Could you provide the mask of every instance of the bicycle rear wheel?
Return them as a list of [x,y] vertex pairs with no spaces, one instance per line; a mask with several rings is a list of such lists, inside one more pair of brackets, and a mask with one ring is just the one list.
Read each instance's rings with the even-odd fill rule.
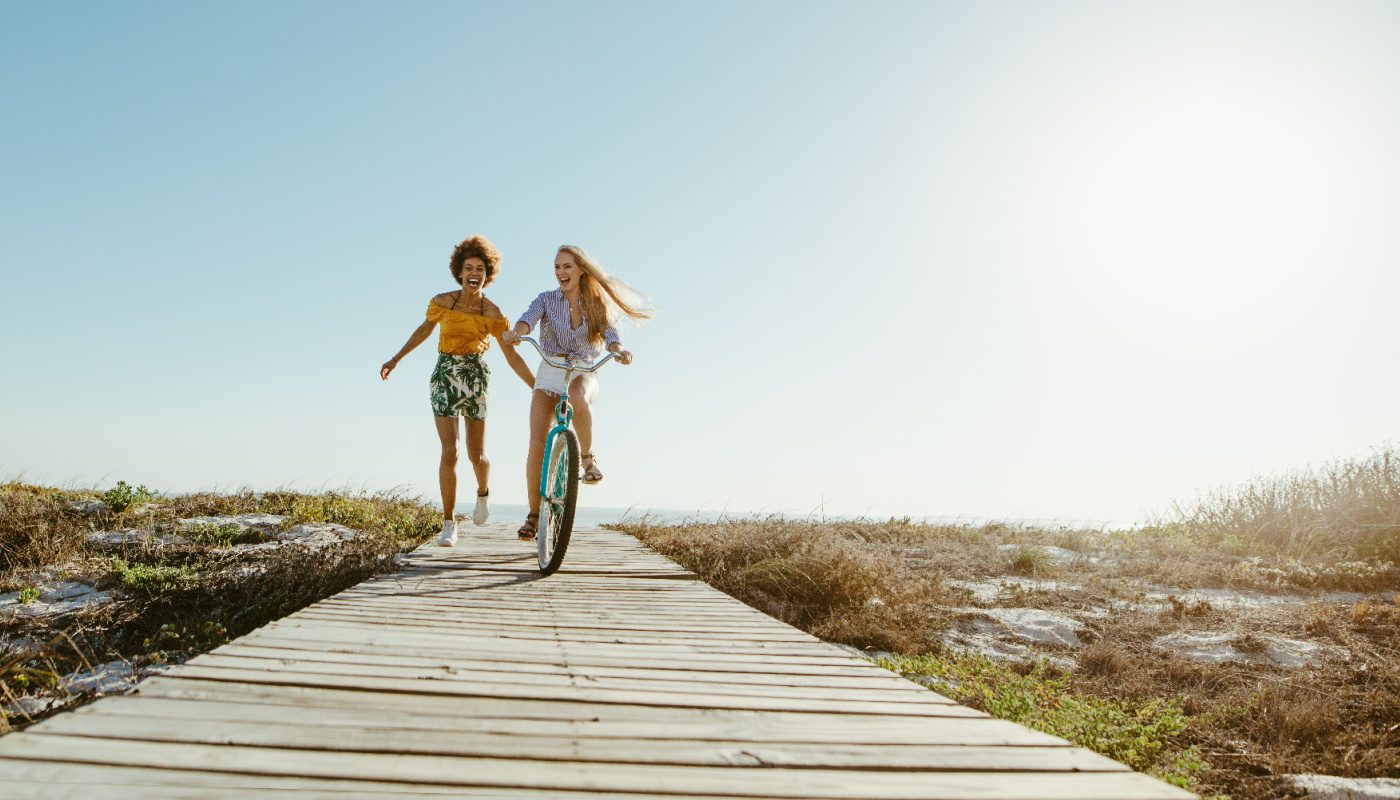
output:
[[540,530],[537,535],[538,563],[543,575],[553,574],[561,565],[571,535],[577,498],[579,475],[579,446],[575,433],[566,429],[556,433],[548,450],[548,459],[545,464],[544,495],[541,500]]

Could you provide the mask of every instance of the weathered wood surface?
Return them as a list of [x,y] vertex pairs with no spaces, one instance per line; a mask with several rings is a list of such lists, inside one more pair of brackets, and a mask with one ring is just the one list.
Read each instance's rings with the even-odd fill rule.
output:
[[406,797],[695,798],[1186,798],[1191,796],[1068,743],[966,708],[734,601],[622,533],[579,530],[562,572],[540,579],[531,549],[515,541],[510,524],[470,528],[456,548],[420,547],[403,572],[367,581],[142,683],[136,695],[104,699],[0,739],[0,785],[6,798]]

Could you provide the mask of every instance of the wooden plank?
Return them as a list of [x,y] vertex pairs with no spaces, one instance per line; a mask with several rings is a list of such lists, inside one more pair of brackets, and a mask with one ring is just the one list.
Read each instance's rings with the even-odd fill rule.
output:
[[770,652],[819,653],[832,652],[828,643],[790,636],[744,635],[715,636],[683,631],[676,632],[659,629],[644,632],[556,626],[545,627],[533,626],[473,625],[471,621],[412,615],[334,610],[306,609],[298,614],[298,621],[333,621],[391,627],[397,629],[468,633],[514,639],[564,640],[582,642],[593,642],[680,645],[705,649],[720,649],[738,646]]
[[[286,658],[272,660],[210,652],[192,660],[187,664],[202,667],[263,671],[274,670],[299,675],[303,674],[444,681],[463,686],[495,685],[520,687],[528,691],[540,688],[581,687],[670,694],[706,692],[718,697],[742,696],[824,700],[833,696],[829,687],[808,687],[773,684],[750,685],[730,682],[723,683],[675,677],[665,680],[624,676],[605,676],[590,672],[565,672],[487,671],[461,668],[450,665],[419,666],[378,664],[374,665]],[[926,703],[929,693],[913,685],[906,688],[897,685],[880,687],[847,687],[840,694],[844,699],[866,703]]]
[[[5,800],[209,800],[225,800],[231,796],[246,796],[264,800],[377,800],[387,797],[405,800],[412,798],[540,798],[540,791],[502,787],[417,786],[371,781],[275,776],[156,767],[130,767],[118,765],[97,765],[11,759],[0,756],[0,786],[4,786]],[[638,793],[613,793],[608,796],[628,800],[723,800],[723,796]],[[553,791],[546,795],[552,800],[600,800],[600,795],[593,792]]]
[[[720,720],[739,720],[758,729],[765,725],[804,725],[815,731],[825,724],[856,737],[873,728],[881,732],[894,731],[904,737],[914,736],[934,718],[879,714],[849,715],[814,710],[787,712],[591,703],[576,699],[556,700],[532,697],[526,699],[463,695],[404,695],[364,689],[227,682],[158,676],[145,680],[138,689],[139,696],[286,705],[302,708],[340,708],[375,709],[387,713],[449,714],[464,717],[557,720],[634,720],[689,723],[698,717]],[[941,705],[942,718],[990,718],[983,713],[961,705]]]
[[[657,655],[616,653],[601,655],[580,653],[571,647],[565,659],[562,647],[547,652],[557,657],[553,659],[535,658],[532,663],[574,668],[591,667],[636,667],[657,670],[696,670],[715,673],[869,677],[873,665],[854,659],[846,663],[808,663],[809,659],[742,659],[711,655],[682,657]],[[325,633],[284,636],[260,631],[237,640],[239,646],[299,649],[332,653],[368,653],[394,656],[444,658],[494,663],[531,663],[521,648],[488,646],[470,647],[459,641],[452,648],[400,642],[367,641],[361,636],[336,636]]]
[[780,630],[806,635],[774,619],[754,613],[754,609],[730,610],[707,603],[694,603],[684,608],[616,608],[601,603],[581,604],[508,603],[504,600],[491,601],[473,596],[470,603],[444,592],[424,597],[422,593],[400,593],[353,597],[338,596],[315,603],[312,608],[327,608],[341,606],[384,607],[441,613],[468,614],[531,623],[539,620],[543,614],[565,619],[600,620],[622,623],[657,620],[675,623]]
[[432,706],[412,708],[395,707],[393,714],[379,708],[328,702],[295,704],[296,699],[265,695],[254,698],[238,695],[245,702],[232,702],[205,696],[195,700],[138,695],[108,698],[76,710],[72,716],[97,715],[158,717],[174,724],[185,719],[265,722],[270,719],[295,720],[297,724],[373,730],[386,729],[519,736],[564,737],[629,740],[637,750],[650,746],[650,740],[686,739],[696,741],[862,745],[933,745],[1069,747],[1063,740],[991,717],[955,717],[911,721],[907,718],[870,716],[848,720],[838,715],[779,715],[738,712],[689,711],[683,715],[669,714],[660,719],[627,707],[611,707],[592,717],[564,712],[549,720],[531,709],[521,711],[527,718],[506,717],[512,710]]
[[413,616],[494,625],[544,626],[593,629],[604,627],[610,630],[623,629],[714,632],[721,633],[759,633],[792,637],[806,642],[819,639],[780,622],[752,614],[705,618],[693,613],[664,614],[654,611],[639,613],[606,612],[553,608],[522,611],[501,608],[497,605],[466,605],[435,598],[429,600],[399,596],[370,599],[336,598],[334,602],[322,601],[310,607],[319,610],[349,610],[358,613],[409,614]]
[[503,787],[552,791],[649,792],[663,786],[670,790],[748,797],[823,798],[831,800],[955,799],[998,798],[1005,800],[1078,800],[1085,797],[1133,797],[1145,800],[1180,800],[1191,795],[1133,772],[1073,773],[890,772],[822,769],[668,766],[554,761],[543,767],[537,762],[509,759],[407,755],[373,758],[363,754],[244,746],[238,747],[84,738],[78,748],[71,737],[19,732],[0,739],[6,757],[77,763],[100,763],[140,767],[160,766],[267,775],[370,780],[420,785]]
[[1121,764],[1083,749],[1058,746],[892,745],[863,745],[820,743],[757,743],[744,740],[655,739],[640,749],[629,739],[534,735],[507,735],[394,727],[332,729],[295,720],[245,721],[182,719],[178,726],[163,717],[128,714],[123,716],[100,715],[62,716],[30,728],[29,733],[164,742],[177,742],[353,752],[385,755],[408,754],[657,765],[791,767],[875,770],[1044,772],[1048,771],[1119,772],[1126,770]]
[[[820,665],[871,665],[865,661],[849,655],[835,647],[815,648],[803,651],[774,651],[757,648],[737,646],[705,648],[657,644],[635,644],[624,647],[587,646],[583,643],[567,643],[561,640],[536,640],[491,636],[478,638],[472,645],[503,647],[505,643],[523,653],[544,648],[554,651],[603,656],[623,655],[640,658],[655,655],[665,658],[691,658],[698,660],[765,662],[776,659],[786,662]],[[272,628],[280,634],[333,636],[338,640],[396,644],[411,644],[461,648],[471,637],[441,631],[417,628],[400,628],[341,620],[312,619],[298,619],[294,622]]]
[[785,674],[763,671],[738,672],[705,670],[697,668],[677,669],[660,669],[628,663],[618,666],[593,666],[581,671],[577,665],[567,666],[544,662],[518,660],[493,661],[433,654],[420,656],[396,654],[381,650],[369,649],[365,652],[348,652],[318,648],[297,649],[265,646],[239,640],[214,650],[215,654],[279,660],[286,659],[352,664],[389,665],[511,673],[578,674],[603,677],[639,677],[657,680],[697,680],[713,683],[737,683],[745,685],[768,685],[822,687],[841,690],[851,688],[899,688],[909,691],[928,691],[922,687],[887,674],[875,675],[864,672],[833,675]]
[[873,704],[843,699],[798,699],[698,692],[646,692],[577,686],[555,687],[496,683],[317,674],[204,667],[190,663],[177,668],[165,676],[172,679],[193,678],[239,683],[341,688],[430,695],[495,697],[505,699],[579,700],[583,702],[701,708],[836,712],[850,714],[874,713],[913,716],[936,716],[952,704],[931,698],[926,701],[885,702]]
[[579,629],[584,632],[601,628],[607,632],[625,631],[633,627],[648,633],[683,633],[694,631],[742,636],[753,635],[812,644],[828,644],[810,635],[774,621],[763,625],[742,624],[731,622],[698,620],[694,614],[670,617],[641,612],[588,619],[562,611],[539,609],[528,615],[520,615],[510,618],[498,613],[472,611],[462,612],[449,608],[417,608],[406,603],[386,602],[355,602],[351,603],[317,603],[298,613],[298,617],[335,614],[364,617],[388,618],[408,622],[423,622],[437,625],[460,624],[479,627]]

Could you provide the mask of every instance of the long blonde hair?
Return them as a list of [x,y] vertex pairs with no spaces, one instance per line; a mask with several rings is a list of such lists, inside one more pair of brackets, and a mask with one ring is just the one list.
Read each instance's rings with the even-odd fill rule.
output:
[[603,342],[605,329],[621,315],[639,323],[653,317],[654,311],[646,297],[615,276],[609,276],[581,247],[566,244],[559,247],[558,252],[569,252],[582,271],[580,285],[581,301],[588,325],[589,340],[598,345]]

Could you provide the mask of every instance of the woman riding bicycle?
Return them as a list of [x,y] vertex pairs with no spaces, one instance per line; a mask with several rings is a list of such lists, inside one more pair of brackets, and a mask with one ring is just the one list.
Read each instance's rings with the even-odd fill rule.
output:
[[[439,475],[444,517],[443,529],[437,543],[445,547],[457,543],[455,518],[457,446],[457,416],[465,416],[467,454],[477,479],[477,499],[472,518],[476,525],[483,525],[489,518],[488,500],[490,463],[484,453],[485,424],[489,370],[482,356],[490,347],[489,337],[506,335],[509,323],[498,307],[481,293],[498,275],[500,256],[495,246],[482,236],[472,236],[455,246],[449,264],[454,281],[462,288],[432,297],[425,318],[398,353],[381,367],[381,378],[386,380],[399,361],[430,336],[435,325],[441,324],[438,360],[430,379],[430,400],[441,448]],[[534,375],[514,347],[502,346],[502,352],[514,372],[529,386],[534,386]]]
[[[553,267],[559,288],[539,294],[510,331],[500,338],[504,344],[513,345],[540,324],[540,343],[546,356],[575,365],[592,365],[606,348],[623,364],[630,364],[633,355],[623,348],[613,323],[622,315],[640,322],[653,314],[641,305],[645,300],[619,279],[609,276],[581,248],[565,244],[558,249]],[[558,396],[565,391],[564,370],[542,361],[536,372],[530,418],[530,439],[526,470],[526,481],[529,512],[517,535],[526,542],[534,539],[538,525],[540,498],[536,489],[543,459],[544,441]],[[583,483],[596,484],[604,478],[592,449],[592,414],[599,386],[594,373],[575,376],[567,390],[574,413],[573,420],[582,453]]]

